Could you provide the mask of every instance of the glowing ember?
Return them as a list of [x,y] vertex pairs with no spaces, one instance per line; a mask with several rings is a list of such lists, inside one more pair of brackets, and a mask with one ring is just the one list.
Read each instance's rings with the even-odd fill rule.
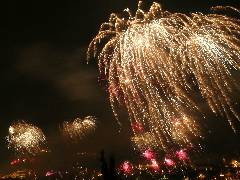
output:
[[237,168],[240,167],[240,162],[236,160],[232,160],[230,164],[233,165],[231,166]]

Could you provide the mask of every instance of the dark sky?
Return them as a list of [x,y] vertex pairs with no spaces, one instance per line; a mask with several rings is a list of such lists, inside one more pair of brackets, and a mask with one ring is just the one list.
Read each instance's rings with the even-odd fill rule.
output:
[[[127,116],[122,114],[123,124],[122,132],[118,133],[118,126],[115,121],[110,108],[105,87],[100,85],[98,78],[97,63],[93,62],[88,65],[86,63],[86,49],[90,41],[96,34],[101,23],[107,20],[110,13],[115,12],[121,13],[126,7],[135,10],[137,5],[137,1],[121,0],[94,0],[58,1],[54,0],[48,1],[38,0],[32,1],[20,0],[9,0],[7,4],[2,6],[4,14],[7,15],[2,27],[4,40],[3,41],[7,46],[7,55],[2,54],[0,72],[1,87],[0,92],[0,163],[9,158],[9,155],[4,138],[7,134],[9,125],[14,121],[18,119],[24,119],[41,127],[49,138],[49,143],[55,143],[56,147],[61,147],[59,137],[58,127],[61,122],[80,116],[95,115],[98,119],[98,128],[95,136],[86,143],[81,148],[87,151],[98,151],[103,148],[113,152],[119,156],[129,156],[128,152],[133,152],[128,140],[129,134]],[[211,122],[209,126],[212,128],[212,133],[207,136],[206,144],[208,151],[219,152],[227,152],[229,148],[237,151],[240,143],[239,139],[239,135],[234,135],[226,123],[221,119],[210,116]],[[185,0],[161,0],[163,7],[171,11],[189,12],[200,11],[208,12],[209,7],[213,5],[225,5],[240,6],[234,1],[203,0],[199,1]],[[148,7],[152,0],[144,4]]]

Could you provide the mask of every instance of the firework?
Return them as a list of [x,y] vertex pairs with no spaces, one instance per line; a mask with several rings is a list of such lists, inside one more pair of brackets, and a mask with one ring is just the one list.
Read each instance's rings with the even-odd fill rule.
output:
[[178,151],[176,151],[176,155],[179,160],[185,161],[189,159],[188,155],[186,151],[187,150],[182,149]]
[[176,163],[171,159],[167,158],[166,159],[165,157],[164,162],[167,166],[175,166]]
[[[219,14],[211,14],[193,13],[189,15],[178,13],[172,13],[162,10],[161,5],[157,3],[153,4],[148,12],[144,12],[141,8],[141,0],[135,16],[132,15],[129,9],[124,10],[129,14],[129,18],[120,18],[115,14],[111,14],[109,21],[101,25],[99,32],[89,45],[88,53],[88,57],[98,55],[100,75],[101,77],[105,76],[108,82],[110,100],[114,115],[118,118],[117,104],[120,103],[126,106],[132,124],[140,123],[145,128],[141,128],[151,133],[160,148],[165,150],[170,149],[172,145],[185,146],[191,145],[193,139],[201,138],[200,120],[204,115],[200,107],[196,102],[200,95],[205,100],[213,112],[225,116],[233,129],[240,118],[235,109],[235,102],[231,97],[232,93],[237,87],[238,82],[233,79],[231,72],[240,70],[240,24],[239,20]],[[213,10],[225,9],[223,7],[218,7]],[[102,46],[101,41],[107,42]],[[237,11],[236,9],[227,7],[229,9]],[[132,131],[136,134],[136,129]]]
[[38,153],[42,152],[43,148],[45,148],[45,146],[46,138],[41,129],[31,124],[27,123],[23,121],[18,121],[9,127],[9,135],[7,136],[8,146],[9,149],[13,149],[17,154],[28,154],[35,155]]
[[155,159],[156,155],[157,154],[153,153],[155,152],[150,149],[148,149],[143,152],[143,156],[148,160]]
[[91,116],[88,116],[83,119],[77,118],[75,120],[67,122],[63,122],[61,129],[62,132],[64,137],[71,140],[76,141],[80,140],[92,133],[95,130],[96,126],[96,121],[95,117]]
[[151,160],[151,165],[150,166],[151,168],[155,173],[159,171],[160,169],[158,162],[154,159]]
[[120,170],[125,174],[127,175],[132,173],[133,169],[133,165],[128,161],[124,161],[120,166]]

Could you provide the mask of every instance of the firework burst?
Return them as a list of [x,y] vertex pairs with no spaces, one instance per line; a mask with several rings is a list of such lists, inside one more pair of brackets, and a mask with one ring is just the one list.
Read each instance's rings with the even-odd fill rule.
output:
[[46,138],[41,129],[31,124],[27,123],[23,121],[18,121],[10,126],[9,129],[9,135],[7,136],[8,146],[9,149],[13,149],[17,154],[28,154],[35,155],[38,153],[42,152],[43,148],[45,148]]
[[92,116],[88,116],[83,119],[77,118],[73,121],[67,122],[63,122],[61,129],[62,132],[64,137],[71,140],[76,141],[83,139],[85,137],[90,134],[95,130],[96,126],[96,118]]
[[[198,94],[206,101],[213,112],[225,116],[234,130],[240,118],[235,108],[235,103],[231,96],[232,92],[237,86],[238,82],[233,79],[231,72],[240,70],[240,21],[233,18],[218,14],[211,14],[205,15],[201,13],[193,13],[189,15],[178,13],[172,13],[162,10],[161,5],[154,2],[148,12],[144,12],[141,8],[141,1],[134,17],[128,9],[124,10],[129,14],[129,18],[120,18],[115,14],[111,14],[109,21],[101,25],[99,32],[89,45],[88,53],[88,57],[98,55],[101,76],[105,76],[108,82],[110,100],[113,111],[116,117],[118,116],[117,107],[117,103],[123,103],[126,107],[132,124],[141,123],[146,131],[150,132],[158,144],[161,149],[168,149],[173,145],[185,146],[191,144],[193,139],[201,137],[200,128],[201,123],[197,117],[203,117],[201,108],[196,102],[196,97],[199,98]],[[213,10],[231,9],[237,11],[236,9],[228,7],[217,7]],[[108,41],[98,53],[102,40]],[[135,130],[132,131],[136,134]]]
[[120,166],[120,172],[121,170],[124,174],[128,175],[132,173],[133,171],[133,165],[128,161],[124,161]]

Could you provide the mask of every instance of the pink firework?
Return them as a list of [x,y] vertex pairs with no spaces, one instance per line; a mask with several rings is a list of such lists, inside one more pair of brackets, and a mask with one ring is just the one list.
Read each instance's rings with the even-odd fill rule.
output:
[[164,162],[167,166],[175,166],[175,163],[172,159],[166,158],[165,157]]
[[124,174],[131,174],[133,170],[133,166],[129,161],[125,161],[121,164],[120,168],[121,172],[122,170]]
[[151,162],[151,168],[155,173],[158,172],[159,172],[160,168],[158,162],[154,159],[152,159]]
[[178,151],[176,151],[176,156],[177,156],[179,160],[185,161],[189,159],[188,155],[186,151],[187,150],[182,149]]
[[45,175],[47,177],[48,177],[52,176],[56,173],[52,170],[48,171],[47,171]]
[[143,152],[143,156],[148,160],[150,160],[155,159],[156,155],[155,154],[151,149],[148,149]]

